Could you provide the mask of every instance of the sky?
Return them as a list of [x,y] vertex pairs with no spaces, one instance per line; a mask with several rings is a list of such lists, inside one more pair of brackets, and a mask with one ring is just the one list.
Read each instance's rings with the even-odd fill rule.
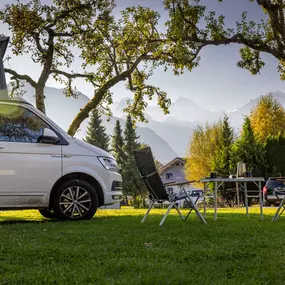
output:
[[[238,108],[245,104],[252,99],[269,92],[280,91],[285,92],[285,82],[281,81],[277,69],[277,60],[269,55],[263,55],[266,65],[259,75],[253,76],[247,71],[239,68],[235,65],[239,59],[239,45],[229,45],[228,46],[212,47],[207,47],[200,53],[201,59],[199,66],[191,72],[186,71],[182,76],[174,76],[170,69],[166,72],[161,69],[157,70],[151,80],[152,83],[168,93],[173,102],[180,97],[185,97],[191,100],[208,110],[213,111],[223,110],[228,111]],[[242,12],[247,11],[250,19],[259,21],[264,16],[258,5],[247,0],[225,0],[221,3],[216,0],[201,0],[201,3],[206,4],[209,10],[214,10],[226,16],[226,22],[229,26],[233,26],[235,21],[239,20]],[[117,6],[115,10],[116,16],[119,16],[121,10],[132,5],[139,5],[149,7],[159,12],[161,16],[161,23],[167,19],[167,12],[163,9],[162,0],[116,0]],[[12,59],[7,67],[11,67],[21,73],[28,73],[31,77],[35,78],[39,77],[40,67],[32,63],[28,56],[16,57],[12,55]],[[124,87],[124,84],[120,84],[112,89],[114,96],[114,101],[118,101],[122,98],[131,96]],[[82,80],[76,80],[76,87],[90,98],[93,94],[92,88]],[[16,2],[16,0],[0,0],[0,10],[6,4],[11,4]],[[47,85],[59,88],[63,86],[58,83],[50,79]],[[8,27],[1,24],[0,33],[9,34]],[[73,69],[79,68],[78,61],[74,64]],[[75,53],[78,58],[80,53],[77,49]],[[42,0],[50,4],[51,0]]]

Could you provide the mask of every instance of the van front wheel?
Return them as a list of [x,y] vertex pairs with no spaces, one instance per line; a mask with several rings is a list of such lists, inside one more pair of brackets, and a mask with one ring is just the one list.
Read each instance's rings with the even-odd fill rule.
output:
[[95,188],[89,183],[85,181],[77,179],[71,179],[73,180],[67,181],[58,187],[53,198],[52,205],[56,216],[61,219],[72,220],[76,220],[91,219],[97,211],[98,205],[98,197]]
[[42,216],[48,219],[52,219],[56,218],[54,214],[50,209],[46,208],[40,208],[39,211]]

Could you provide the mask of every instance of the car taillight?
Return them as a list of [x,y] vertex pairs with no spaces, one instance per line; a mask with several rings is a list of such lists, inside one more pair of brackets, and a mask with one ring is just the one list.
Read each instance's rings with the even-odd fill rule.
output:
[[263,193],[266,194],[267,194],[267,186],[264,186],[263,189]]

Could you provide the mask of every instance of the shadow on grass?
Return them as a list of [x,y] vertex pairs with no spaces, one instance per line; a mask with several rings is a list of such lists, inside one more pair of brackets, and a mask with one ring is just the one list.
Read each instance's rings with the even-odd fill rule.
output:
[[0,218],[0,225],[11,224],[38,224],[51,223],[60,222],[59,220],[53,219],[48,219],[36,220],[11,216],[13,217],[8,216],[4,216],[6,217]]
[[[13,211],[13,214],[9,215],[4,212],[3,217],[0,212],[0,225],[23,224],[71,223],[90,223],[94,224],[98,223],[115,224],[124,224],[126,223],[135,225],[136,224],[140,225],[143,217],[147,209],[130,209],[126,210],[122,209],[116,210],[98,210],[93,219],[86,221],[62,221],[54,219],[46,219],[42,217],[35,211],[31,211],[27,213],[24,211]],[[245,209],[228,209],[219,209],[218,212],[217,221],[214,221],[214,213],[213,209],[207,210],[206,220],[207,224],[230,223],[237,223],[242,222],[249,223],[254,221],[267,222],[271,222],[273,216],[276,210],[275,208],[265,209],[263,221],[261,219],[258,209],[250,209],[248,219],[245,213]],[[187,221],[183,222],[175,210],[172,210],[166,220],[164,226],[169,222],[174,223],[194,223],[202,223],[193,211]],[[159,224],[166,211],[165,209],[155,209],[151,211],[144,224]],[[276,223],[285,222],[285,216],[282,215]],[[182,212],[184,216],[189,212],[183,208]]]

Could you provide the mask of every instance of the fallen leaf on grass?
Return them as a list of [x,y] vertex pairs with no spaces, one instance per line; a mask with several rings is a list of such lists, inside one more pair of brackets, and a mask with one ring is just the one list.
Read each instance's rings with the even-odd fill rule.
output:
[[147,248],[152,248],[152,243],[144,243],[144,246]]

